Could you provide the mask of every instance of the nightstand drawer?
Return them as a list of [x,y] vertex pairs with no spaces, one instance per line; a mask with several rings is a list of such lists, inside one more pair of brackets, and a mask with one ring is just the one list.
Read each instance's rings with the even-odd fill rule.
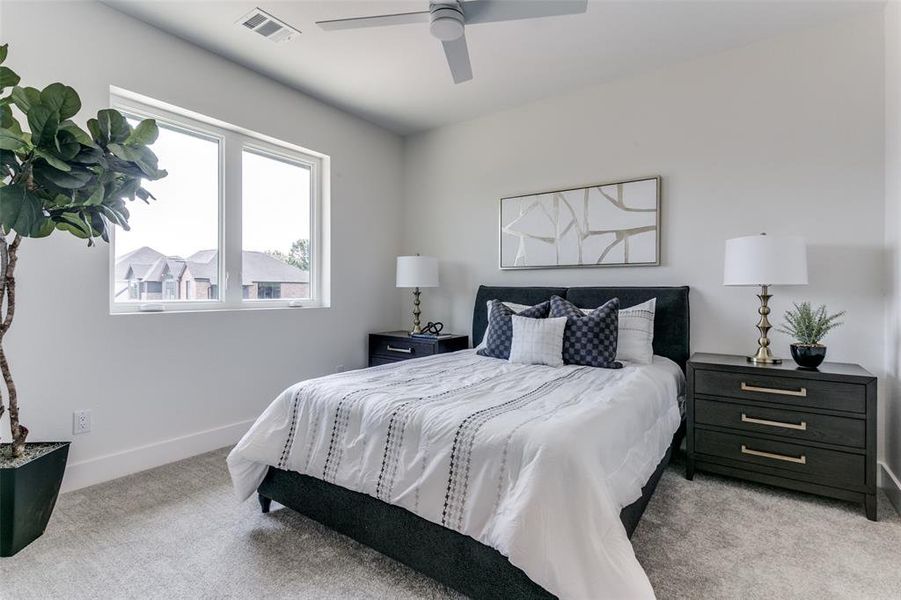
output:
[[866,412],[866,393],[865,386],[856,384],[812,379],[777,376],[708,370],[695,370],[694,392],[700,394],[770,402],[775,403],[861,413]]
[[371,367],[383,365],[388,364],[392,364],[397,362],[401,362],[406,359],[400,358],[388,357],[384,356],[372,355],[369,360],[369,366]]
[[732,428],[750,432],[766,433],[793,438],[802,441],[806,440],[862,448],[866,447],[866,424],[865,420],[758,406],[738,404],[723,401],[698,398],[695,402],[695,421],[699,424],[706,424]]
[[695,451],[700,454],[811,475],[831,485],[862,485],[866,484],[865,455],[855,454],[785,442],[780,442],[738,434],[730,434],[698,428],[694,433]]
[[412,337],[407,331],[390,331],[369,334],[369,365],[374,366],[456,351],[468,348],[468,336],[462,335],[445,335],[438,338],[430,337]]
[[435,353],[436,345],[430,342],[424,343],[418,343],[409,339],[390,338],[377,336],[371,342],[370,354],[392,358],[407,359],[431,355]]

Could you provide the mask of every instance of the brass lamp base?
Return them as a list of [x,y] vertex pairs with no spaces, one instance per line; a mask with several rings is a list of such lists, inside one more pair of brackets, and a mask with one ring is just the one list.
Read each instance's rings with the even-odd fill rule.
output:
[[421,310],[420,307],[420,298],[421,292],[419,287],[415,287],[413,293],[413,327],[410,333],[413,334],[418,334],[422,333],[420,321]]
[[784,361],[779,358],[775,358],[770,351],[768,347],[761,347],[755,355],[747,357],[748,362],[756,364],[780,364]]
[[768,338],[768,332],[771,328],[771,324],[768,319],[768,315],[770,312],[768,305],[769,300],[772,296],[768,292],[768,285],[761,285],[761,293],[757,295],[760,301],[760,306],[758,310],[760,317],[757,327],[760,335],[758,342],[759,347],[755,355],[746,357],[748,361],[754,364],[766,365],[769,364],[781,364],[783,360],[774,357],[769,347],[770,342]]

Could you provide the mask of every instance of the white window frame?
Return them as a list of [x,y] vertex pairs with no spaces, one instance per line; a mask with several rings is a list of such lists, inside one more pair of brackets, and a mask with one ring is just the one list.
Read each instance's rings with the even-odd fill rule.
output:
[[[111,233],[109,257],[109,296],[110,314],[135,314],[230,310],[243,310],[289,308],[320,308],[329,306],[328,281],[328,248],[327,244],[330,158],[326,155],[117,88],[112,88],[111,105],[129,118],[153,118],[171,128],[180,129],[190,134],[217,141],[219,146],[219,185],[218,218],[219,268],[218,299],[206,300],[115,301],[115,227]],[[310,168],[310,297],[306,299],[243,299],[242,294],[242,163],[244,150]]]
[[293,307],[306,305],[317,306],[322,304],[314,300],[321,297],[319,272],[322,270],[316,255],[321,245],[321,181],[322,161],[317,159],[310,155],[287,151],[284,147],[265,142],[260,139],[251,138],[244,141],[241,148],[243,161],[243,152],[247,151],[265,157],[310,169],[310,249],[311,259],[310,263],[309,284],[310,295],[309,299],[247,299],[242,301],[246,304],[252,306],[270,306],[274,303]]

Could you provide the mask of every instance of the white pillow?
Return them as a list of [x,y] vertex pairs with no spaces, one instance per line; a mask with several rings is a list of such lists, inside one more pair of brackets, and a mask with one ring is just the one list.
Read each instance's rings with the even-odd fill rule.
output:
[[515,363],[546,365],[556,367],[564,365],[562,353],[564,334],[567,318],[563,317],[538,319],[518,316],[511,316],[513,333],[509,361]]
[[[492,300],[486,301],[487,309],[487,325],[481,341],[475,349],[478,350],[485,348],[487,344],[488,332],[490,327],[491,305]],[[530,307],[529,306],[510,302],[501,302],[506,306],[515,312],[518,313]]]
[[[656,299],[652,298],[644,303],[620,310],[618,314],[618,334],[616,360],[642,364],[653,364],[653,339]],[[584,314],[589,314],[595,309],[581,309]]]
[[620,310],[618,316],[618,329],[617,360],[626,361],[642,364],[651,364],[653,360],[653,342],[656,298],[650,300],[635,306]]

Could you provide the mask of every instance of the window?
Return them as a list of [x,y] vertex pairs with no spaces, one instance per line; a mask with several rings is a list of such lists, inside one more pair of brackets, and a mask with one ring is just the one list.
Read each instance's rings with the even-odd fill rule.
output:
[[[219,209],[220,201],[219,168],[221,147],[220,138],[160,119],[160,135],[152,147],[162,163],[167,165],[168,177],[154,182],[145,182],[144,186],[157,198],[148,204],[137,200],[128,205],[130,230],[116,230],[114,239],[115,261],[115,278],[113,296],[115,302],[153,302],[178,300],[191,301],[198,299],[178,294],[176,289],[187,265],[199,265],[198,256],[208,253],[213,259],[202,266],[212,274],[218,273]],[[134,299],[128,292],[128,279],[143,284],[157,283],[161,286],[143,285]],[[128,115],[131,126],[137,125],[139,117]]]
[[[282,285],[286,285],[281,283],[259,283],[257,286],[258,293],[257,297],[260,299],[279,299],[281,296]],[[290,283],[288,292],[291,293]]]
[[178,283],[172,275],[164,275],[162,283],[162,300],[174,300],[179,298],[177,291],[177,287]]
[[268,300],[282,298],[301,299],[310,298],[310,223],[311,167],[305,163],[294,161],[285,156],[272,154],[257,149],[245,149],[242,153],[243,208],[242,212],[244,284],[250,286],[248,298]]
[[113,94],[113,104],[134,125],[142,118],[156,118],[161,135],[151,147],[169,176],[156,182],[143,182],[156,199],[146,204],[139,200],[129,204],[131,230],[116,229],[112,238],[111,267],[111,312],[223,309],[324,305],[322,233],[323,181],[327,176],[329,157],[122,91]]

